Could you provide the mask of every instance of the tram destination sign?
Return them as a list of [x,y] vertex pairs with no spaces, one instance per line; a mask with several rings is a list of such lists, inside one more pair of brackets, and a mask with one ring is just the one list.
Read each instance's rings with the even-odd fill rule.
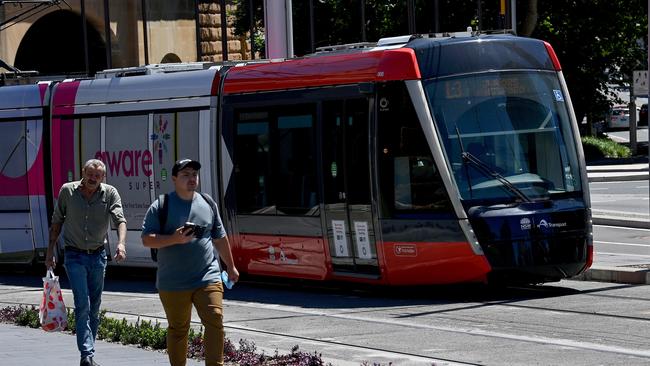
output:
[[534,90],[530,83],[518,76],[510,77],[501,77],[498,75],[489,75],[477,79],[473,78],[466,78],[449,80],[444,83],[445,89],[445,95],[447,99],[451,99],[471,97],[479,97],[502,96],[532,94]]

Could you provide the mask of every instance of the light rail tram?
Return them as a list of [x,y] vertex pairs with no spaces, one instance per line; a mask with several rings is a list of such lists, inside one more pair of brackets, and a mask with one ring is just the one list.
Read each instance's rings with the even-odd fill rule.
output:
[[[588,184],[578,128],[561,68],[553,48],[544,41],[507,35],[463,35],[443,37],[431,35],[386,38],[373,45],[340,46],[295,59],[216,64],[166,64],[102,71],[93,78],[0,87],[0,264],[43,262],[48,239],[49,220],[62,183],[80,179],[81,164],[92,157],[107,163],[107,182],[119,189],[128,225],[128,267],[155,267],[140,238],[143,218],[150,204],[160,195],[172,190],[171,169],[174,161],[185,156],[201,161],[200,188],[218,201],[239,270],[244,274],[318,280],[333,280],[395,285],[410,285],[484,282],[491,278],[528,283],[555,281],[579,274],[591,266],[593,255]],[[106,245],[114,252],[116,233],[109,233]]]

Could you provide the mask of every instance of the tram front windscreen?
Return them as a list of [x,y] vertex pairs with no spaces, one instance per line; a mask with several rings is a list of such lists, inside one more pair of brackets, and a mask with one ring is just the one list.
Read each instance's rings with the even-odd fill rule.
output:
[[533,201],[581,196],[581,181],[578,163],[578,157],[566,99],[563,93],[557,74],[551,71],[493,71],[473,74],[455,75],[425,81],[425,89],[444,151],[462,198],[467,206],[513,202],[520,200]]

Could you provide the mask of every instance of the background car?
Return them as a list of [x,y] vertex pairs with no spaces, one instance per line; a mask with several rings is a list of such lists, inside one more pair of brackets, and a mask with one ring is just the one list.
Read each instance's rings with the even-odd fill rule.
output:
[[638,126],[647,126],[648,124],[648,104],[646,103],[641,106],[639,114],[639,119],[637,123]]
[[606,120],[608,129],[618,129],[629,128],[629,122],[630,118],[628,106],[618,106],[614,106],[610,111],[608,116]]

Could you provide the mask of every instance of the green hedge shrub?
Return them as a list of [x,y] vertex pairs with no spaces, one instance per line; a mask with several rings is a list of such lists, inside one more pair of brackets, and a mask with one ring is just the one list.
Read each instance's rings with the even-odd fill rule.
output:
[[586,161],[588,161],[606,158],[626,158],[631,156],[631,152],[628,147],[613,141],[607,138],[601,138],[586,136],[581,138]]

